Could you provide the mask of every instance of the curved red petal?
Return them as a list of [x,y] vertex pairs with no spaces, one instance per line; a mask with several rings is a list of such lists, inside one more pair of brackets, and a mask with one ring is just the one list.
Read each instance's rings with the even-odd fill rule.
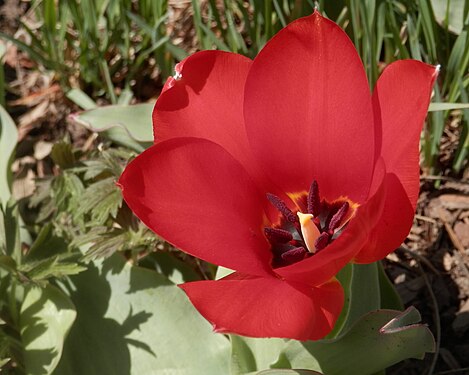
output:
[[276,273],[287,280],[305,283],[312,285],[318,285],[326,281],[337,274],[346,264],[350,262],[365,245],[367,243],[369,234],[374,227],[381,216],[383,208],[386,191],[385,176],[386,173],[384,163],[381,158],[376,165],[371,188],[373,195],[367,202],[359,207],[342,234],[333,242],[324,249],[311,257],[287,267],[279,268],[275,270]]
[[386,192],[382,214],[377,223],[369,235],[368,239],[364,246],[356,256],[354,260],[355,263],[371,263],[384,258],[388,254],[393,251],[401,244],[408,234],[412,225],[415,210],[411,203],[403,186],[395,174],[387,174],[385,178]]
[[199,312],[214,325],[215,332],[232,333],[253,337],[271,337],[290,338],[300,340],[315,340],[323,338],[331,331],[343,306],[344,300],[343,290],[339,282],[335,279],[323,285],[316,287],[309,287],[305,285],[289,283],[273,277],[246,277],[236,273],[217,281],[209,281],[193,282],[180,285]]
[[273,181],[287,192],[306,191],[314,179],[318,181],[323,196],[330,201],[345,194],[354,201],[363,202],[367,196],[373,170],[374,137],[371,95],[362,63],[351,41],[341,28],[316,12],[311,16],[297,20],[286,27],[268,42],[253,63],[246,81],[244,107],[244,114],[248,138],[255,155]]
[[422,128],[428,109],[432,90],[438,71],[436,67],[414,60],[402,60],[390,64],[384,71],[377,82],[373,95],[373,108],[375,120],[376,146],[376,157],[382,157],[385,161],[387,173],[395,174],[400,181],[412,205],[415,209],[419,191],[419,141]]
[[382,216],[373,230],[365,246],[356,257],[355,262],[360,263],[370,263],[383,258],[398,247],[407,236],[411,228],[420,186],[419,179],[419,143],[421,131],[427,112],[433,85],[437,76],[437,68],[414,60],[402,60],[394,63],[387,67],[379,79],[373,94],[373,105],[377,138],[376,156],[385,159],[387,173],[386,178],[387,192]]
[[[243,102],[245,81],[252,61],[245,57],[237,54],[219,51],[202,51],[190,56],[176,66],[176,76],[169,78],[154,108],[153,115],[153,122],[155,142],[159,142],[176,137],[192,137],[208,139],[222,146],[246,167],[250,173],[254,165],[248,145],[243,118]],[[257,173],[251,173],[254,177]]]
[[270,247],[263,234],[265,215],[262,206],[265,200],[243,168],[234,158],[218,145],[206,140],[191,138],[177,138],[150,147],[128,165],[119,180],[124,199],[135,214],[151,229],[160,236],[185,252],[210,262],[247,273],[257,275],[272,274]]

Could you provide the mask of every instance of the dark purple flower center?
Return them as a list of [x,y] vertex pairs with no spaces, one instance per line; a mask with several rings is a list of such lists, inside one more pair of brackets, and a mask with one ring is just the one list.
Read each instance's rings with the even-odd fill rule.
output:
[[341,198],[331,203],[320,198],[318,182],[312,182],[309,192],[304,194],[303,200],[298,207],[304,206],[305,212],[300,209],[293,212],[282,199],[272,194],[267,194],[268,201],[279,211],[280,224],[264,228],[265,235],[271,245],[273,256],[273,267],[277,268],[292,264],[311,256],[324,249],[339,236],[353,213],[348,199]]

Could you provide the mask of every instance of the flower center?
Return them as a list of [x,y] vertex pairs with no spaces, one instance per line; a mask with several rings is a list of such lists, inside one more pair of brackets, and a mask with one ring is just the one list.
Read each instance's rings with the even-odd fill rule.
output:
[[320,198],[318,183],[314,180],[309,191],[299,194],[295,194],[298,210],[294,212],[278,197],[272,194],[267,194],[268,201],[281,213],[279,224],[264,228],[264,232],[271,245],[273,256],[273,267],[277,268],[292,264],[311,256],[324,249],[339,236],[354,213],[357,205],[346,198],[342,197],[332,202]]

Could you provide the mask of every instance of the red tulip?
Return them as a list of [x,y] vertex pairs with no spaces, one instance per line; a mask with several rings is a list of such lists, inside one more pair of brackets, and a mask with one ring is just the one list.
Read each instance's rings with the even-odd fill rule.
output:
[[419,139],[437,72],[436,68],[413,60],[399,61],[387,66],[371,95],[361,60],[348,36],[335,24],[316,13],[289,24],[271,40],[253,61],[240,55],[218,51],[205,51],[194,54],[178,64],[176,76],[168,80],[153,112],[155,143],[127,166],[119,181],[125,201],[140,219],[157,234],[181,250],[204,260],[237,271],[221,280],[193,282],[180,285],[197,309],[220,332],[230,332],[253,337],[282,337],[302,340],[322,338],[330,332],[343,306],[343,290],[334,275],[349,262],[368,263],[381,259],[400,245],[410,230],[419,190]]

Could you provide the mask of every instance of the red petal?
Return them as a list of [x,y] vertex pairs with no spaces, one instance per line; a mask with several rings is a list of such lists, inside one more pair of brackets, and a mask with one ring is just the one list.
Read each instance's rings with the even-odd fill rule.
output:
[[376,85],[373,95],[373,108],[375,117],[377,157],[382,156],[385,162],[387,173],[394,173],[402,183],[412,205],[415,209],[419,191],[419,141],[422,128],[428,109],[433,85],[437,76],[437,69],[433,66],[414,60],[402,60],[389,65],[383,72]]
[[382,197],[384,204],[382,214],[377,223],[369,235],[368,239],[364,246],[357,255],[354,260],[355,263],[371,263],[384,258],[389,253],[395,250],[402,242],[406,237],[409,232],[412,225],[414,213],[414,209],[411,204],[402,185],[395,174],[387,174],[385,178],[386,191],[386,195]]
[[427,112],[433,85],[437,75],[435,67],[413,60],[406,60],[393,63],[385,70],[379,79],[373,94],[373,106],[375,114],[376,132],[378,139],[376,154],[385,160],[387,173],[386,179],[387,191],[383,214],[365,247],[355,259],[360,263],[369,263],[383,258],[398,247],[406,237],[411,228],[419,191],[419,141],[421,131]]
[[314,178],[318,181],[323,197],[331,201],[344,194],[353,200],[362,202],[367,196],[373,170],[374,136],[371,96],[366,77],[361,61],[350,39],[337,25],[315,12],[312,16],[297,20],[279,32],[263,49],[253,63],[246,82],[244,108],[245,123],[249,141],[255,154],[273,181],[287,192],[307,191]]
[[383,208],[386,191],[385,179],[385,169],[383,161],[379,159],[376,165],[372,186],[371,187],[373,195],[366,203],[359,207],[343,232],[337,239],[328,246],[311,257],[295,264],[286,267],[275,269],[276,273],[287,280],[305,283],[312,285],[318,285],[325,282],[332,277],[348,263],[352,260],[357,253],[361,250],[368,240],[368,235],[375,226],[381,215]]
[[240,55],[219,51],[203,51],[194,54],[175,66],[178,79],[171,77],[165,85],[164,89],[155,106],[153,113],[153,118],[155,141],[159,142],[176,137],[192,137],[208,139],[222,146],[238,160],[251,172],[253,165],[251,154],[248,146],[243,117],[243,102],[245,81],[252,61]]
[[301,340],[314,340],[322,338],[331,331],[342,308],[344,300],[344,296],[341,284],[334,279],[323,285],[316,287],[310,287],[299,284],[289,283],[273,277],[260,278],[254,277],[244,277],[238,274],[232,274],[225,278],[217,281],[192,282],[181,285],[199,312],[214,325],[216,332],[233,333],[253,337],[274,337],[289,338]]
[[272,273],[270,266],[271,256],[270,247],[263,234],[265,216],[262,206],[265,200],[240,164],[220,146],[206,140],[191,138],[177,138],[153,146],[145,151],[128,165],[119,180],[125,201],[133,211],[149,228],[175,246],[188,253],[213,263],[250,274],[263,275]]

